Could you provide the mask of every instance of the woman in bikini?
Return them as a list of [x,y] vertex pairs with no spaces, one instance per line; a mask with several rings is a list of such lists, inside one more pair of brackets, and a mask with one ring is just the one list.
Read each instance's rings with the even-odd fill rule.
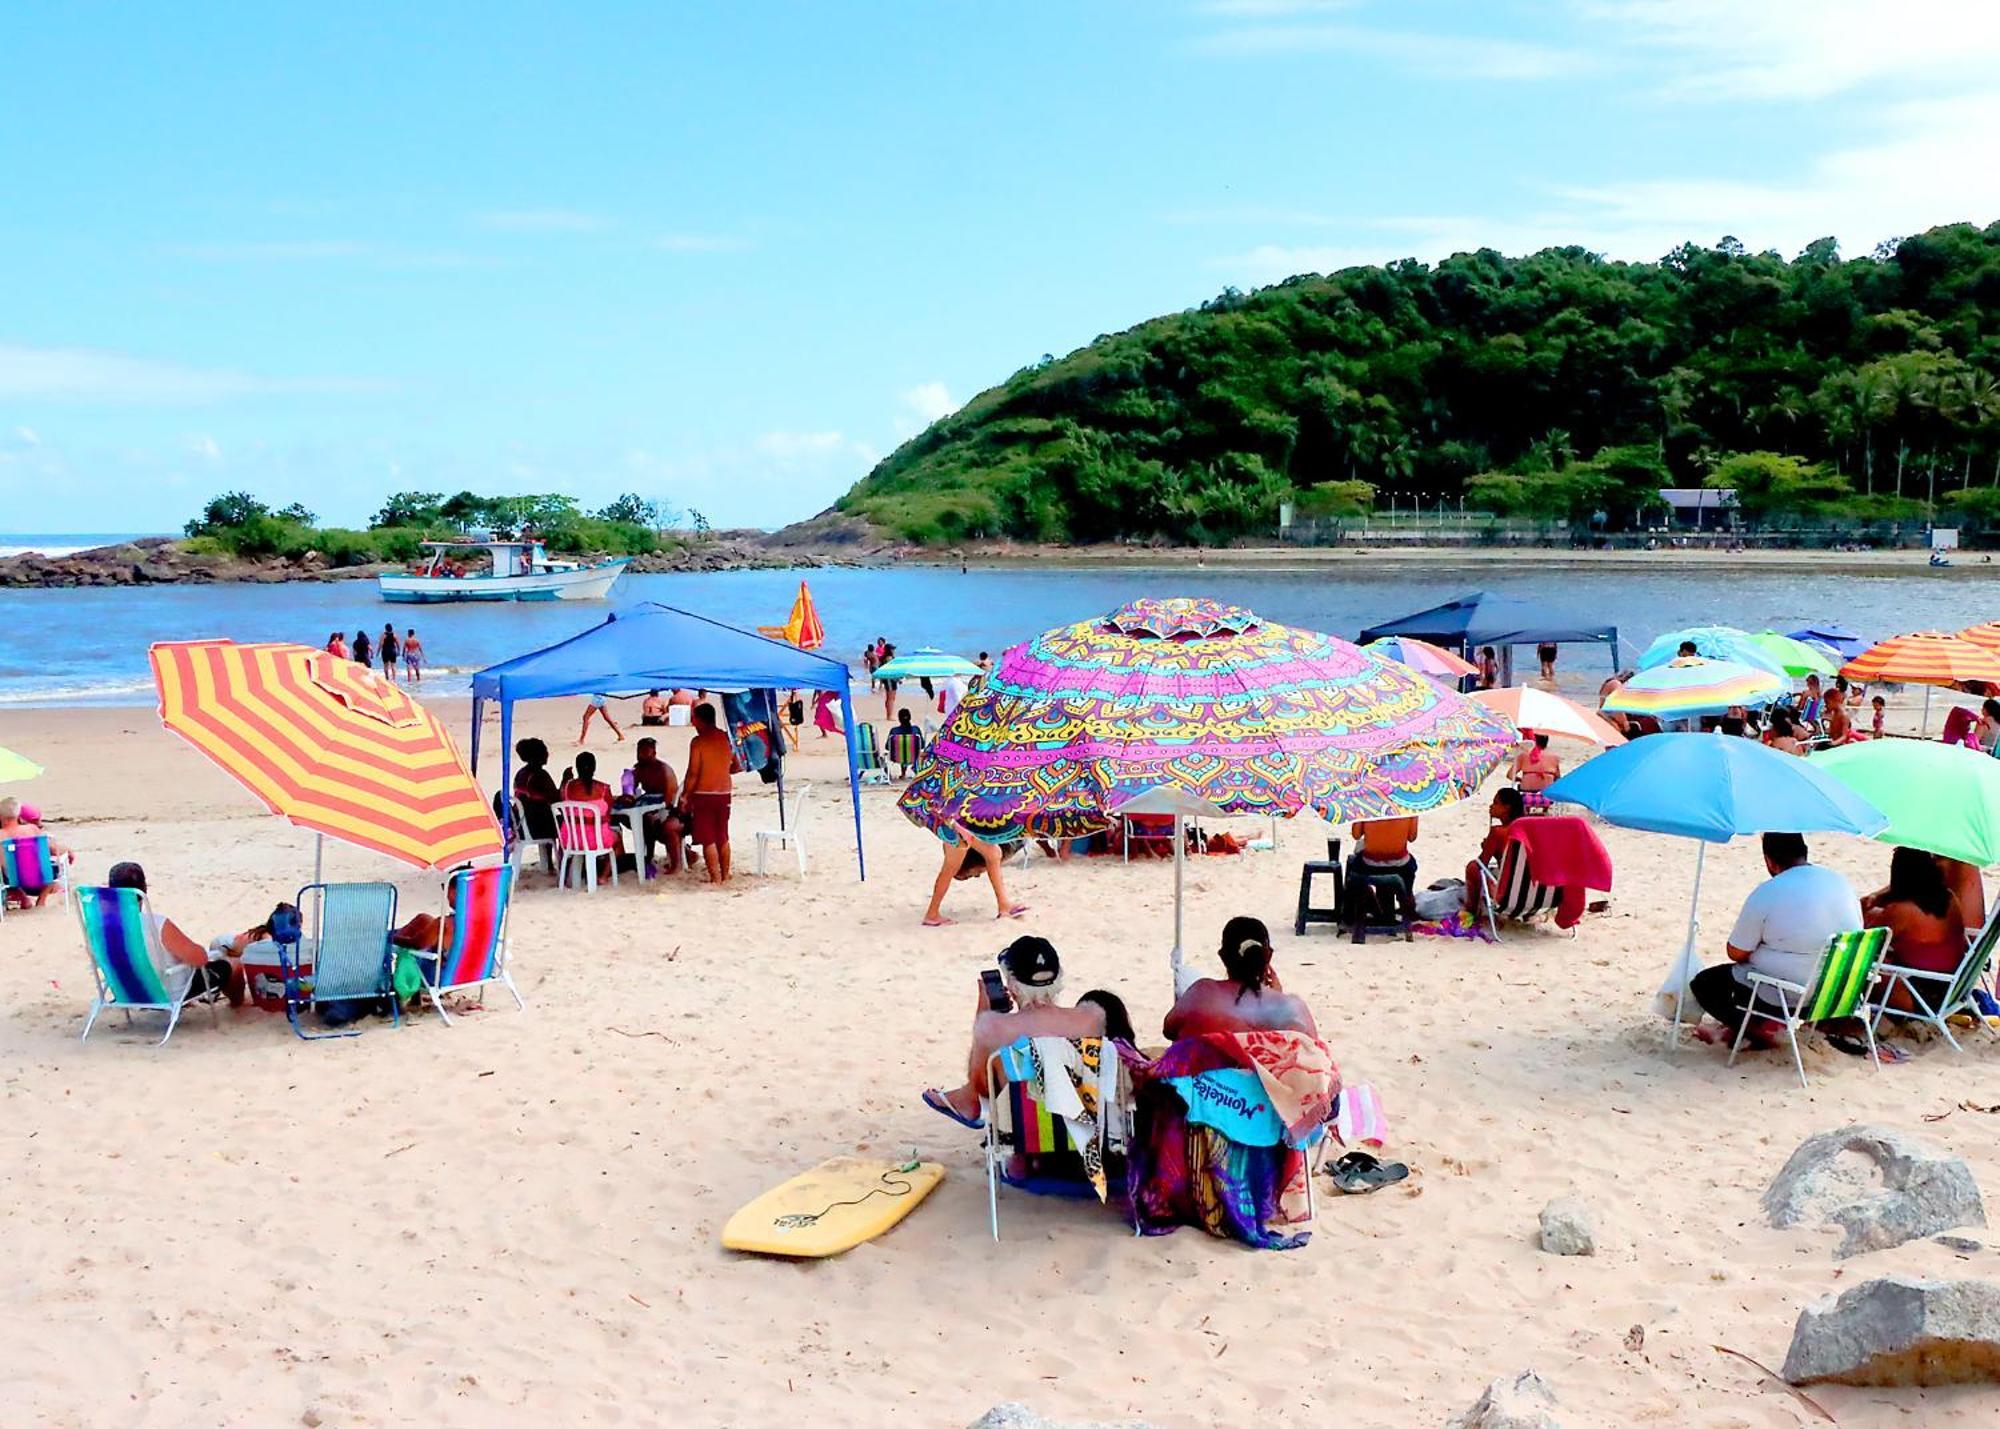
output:
[[[1862,900],[1864,926],[1890,929],[1890,942],[1884,961],[1903,967],[1948,975],[1956,972],[1967,951],[1966,926],[1958,904],[1935,857],[1920,850],[1899,846],[1893,851],[1888,885]],[[1906,1011],[1914,1010],[1906,988],[1899,984],[1890,995],[1890,1005]],[[1918,995],[1927,998],[1943,991],[1943,984],[1919,980]]]

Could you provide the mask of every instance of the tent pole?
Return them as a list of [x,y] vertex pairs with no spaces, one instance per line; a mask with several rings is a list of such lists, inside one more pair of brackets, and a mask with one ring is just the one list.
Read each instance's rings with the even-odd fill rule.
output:
[[850,679],[839,692],[844,738],[846,743],[850,793],[857,844],[857,860],[860,881],[866,882],[865,854],[863,845],[862,816],[858,762],[858,747]]
[[481,742],[483,708],[484,700],[476,694],[471,705],[470,754],[470,766],[472,774],[477,775]]
[[1924,737],[1928,738],[1928,720],[1930,709],[1932,687],[1926,683],[1920,734]]
[[504,807],[509,808],[509,816],[503,820],[503,854],[511,858],[514,833],[512,827],[511,803],[512,799],[511,764],[513,750],[512,727],[512,700],[503,692],[500,698],[501,728],[501,776],[500,791]]
[[1697,865],[1690,905],[1688,927],[1682,956],[1676,967],[1677,990],[1674,1020],[1669,1030],[1667,1046],[1670,1052],[1677,1049],[1687,991],[1687,980],[1684,974],[1686,965],[1692,958],[1698,933],[1698,901],[1704,867],[1707,840],[1697,840],[1698,848]]

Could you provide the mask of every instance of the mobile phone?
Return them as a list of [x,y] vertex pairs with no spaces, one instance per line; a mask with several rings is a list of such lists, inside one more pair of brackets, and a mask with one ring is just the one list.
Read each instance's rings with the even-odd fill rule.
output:
[[980,979],[985,991],[988,1007],[992,1010],[1002,1012],[1010,1010],[1013,1005],[1001,973],[996,969],[985,969],[980,972]]

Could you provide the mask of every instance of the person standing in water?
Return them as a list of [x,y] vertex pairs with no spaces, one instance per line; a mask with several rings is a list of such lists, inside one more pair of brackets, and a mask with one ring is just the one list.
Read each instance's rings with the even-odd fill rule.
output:
[[397,682],[399,656],[400,652],[397,638],[392,625],[386,621],[378,645],[383,675],[392,684]]
[[352,657],[354,661],[365,668],[370,668],[372,651],[368,635],[365,630],[357,630],[352,647]]
[[412,684],[420,684],[422,676],[422,647],[414,628],[408,628],[402,642],[402,653],[407,681]]

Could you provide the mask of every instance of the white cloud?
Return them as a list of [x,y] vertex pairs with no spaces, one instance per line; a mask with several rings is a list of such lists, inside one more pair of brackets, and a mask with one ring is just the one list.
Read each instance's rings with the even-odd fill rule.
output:
[[1754,250],[1773,249],[1790,256],[1818,237],[1834,235],[1847,253],[1866,252],[1877,243],[1950,221],[1990,222],[2000,217],[2000,166],[1991,161],[1991,136],[2000,132],[2000,91],[1891,105],[1878,112],[1872,141],[1820,154],[1796,174],[1757,182],[1699,178],[1650,178],[1542,191],[1540,208],[1520,216],[1416,215],[1357,223],[1336,242],[1265,243],[1219,260],[1213,265],[1239,283],[1265,284],[1297,274],[1413,256],[1428,261],[1485,246],[1516,254],[1575,243],[1623,259],[1655,259],[1684,241],[1711,243],[1728,234]]
[[178,243],[163,246],[160,251],[168,256],[213,263],[286,263],[351,262],[391,268],[444,269],[488,268],[501,266],[498,260],[486,256],[456,252],[415,250],[351,239],[308,239],[277,241]]
[[661,236],[653,245],[661,251],[686,254],[709,253],[727,253],[747,251],[751,246],[747,239],[730,235],[698,233],[678,233]]
[[944,383],[937,381],[929,381],[905,390],[899,397],[902,405],[926,424],[936,421],[956,411],[960,404],[952,397]]
[[222,459],[222,451],[218,442],[212,435],[200,434],[188,438],[188,450],[196,456],[209,463],[220,463]]
[[1199,51],[1222,56],[1245,57],[1323,53],[1346,53],[1426,74],[1468,79],[1530,81],[1573,76],[1598,68],[1599,60],[1585,51],[1491,36],[1419,33],[1326,23],[1292,24],[1254,23],[1215,31],[1195,41]]
[[232,369],[200,367],[96,349],[39,347],[0,344],[0,398],[140,405],[197,404],[266,395],[358,392],[377,390],[375,384],[342,378],[275,378]]
[[39,447],[43,441],[35,428],[25,425],[19,425],[14,430],[14,437],[21,446],[28,447]]
[[1663,58],[1671,71],[1667,86],[1676,92],[1776,99],[1817,98],[1871,85],[1899,85],[1913,93],[1987,82],[2000,57],[2000,5],[1991,0],[1849,0],[1575,0],[1579,15],[1602,26],[1613,40]]
[[602,215],[583,211],[560,209],[488,210],[471,216],[474,226],[492,231],[531,234],[579,234],[603,232],[611,226],[610,221]]

